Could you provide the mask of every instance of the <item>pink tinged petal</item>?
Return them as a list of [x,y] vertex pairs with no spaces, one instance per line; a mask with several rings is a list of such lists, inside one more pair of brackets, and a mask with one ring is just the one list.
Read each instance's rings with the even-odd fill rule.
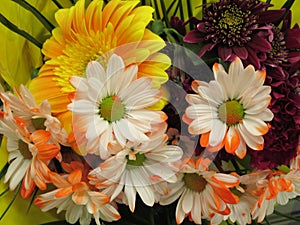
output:
[[264,84],[266,76],[266,70],[257,70],[259,71],[255,71],[255,78],[254,83],[258,86],[262,86]]
[[90,101],[86,100],[78,100],[73,102],[68,105],[68,109],[74,113],[81,114],[91,114],[89,115],[97,114],[98,112],[97,108],[96,108],[94,103]]
[[128,117],[133,120],[136,121],[140,121],[144,123],[145,123],[149,120],[150,124],[156,124],[164,122],[167,118],[167,116],[164,112],[160,111],[143,110],[143,109],[141,110],[135,110],[127,113],[126,118],[126,119],[130,119]]
[[[182,208],[183,196],[181,196],[177,204],[176,209],[175,216],[176,214],[176,222],[177,224],[181,224],[183,221],[186,215],[185,214]],[[184,193],[183,194],[184,196]]]
[[192,105],[188,107],[187,107],[185,112],[188,118],[189,117],[191,119],[203,118],[207,120],[208,119],[213,119],[213,111],[216,111],[216,108],[211,106],[208,104],[198,104],[196,105]]
[[110,93],[113,93],[117,95],[122,91],[128,88],[128,87],[133,81],[137,79],[137,77],[138,67],[135,65],[133,65],[129,67],[121,73],[117,75],[111,77],[109,81],[110,88],[109,89]]
[[106,77],[106,73],[104,69],[100,63],[96,61],[90,61],[87,66],[86,71],[86,76],[88,79],[95,78],[98,80],[102,82],[105,82],[105,79],[102,79]]
[[35,100],[33,96],[29,90],[22,84],[20,86],[20,90],[21,96],[20,96],[24,102],[25,102],[27,106],[31,108],[35,108],[37,107],[36,104]]
[[247,146],[254,150],[262,150],[263,148],[263,146],[264,140],[262,136],[255,136],[248,132],[244,125],[239,124],[237,127],[238,130],[240,135],[242,136],[242,138],[245,142]]
[[240,142],[240,143],[238,147],[235,152],[236,155],[241,159],[243,159],[246,155],[247,150],[246,145],[243,139],[241,137]]
[[75,88],[78,90],[76,91],[87,92],[88,90],[88,84],[86,78],[81,77],[77,76],[71,76],[69,79],[70,84]]
[[9,185],[10,189],[10,190],[14,190],[17,186],[22,180],[24,177],[26,172],[27,172],[30,165],[30,160],[25,160],[18,166],[18,170],[11,176]]
[[[11,178],[13,174],[17,172],[17,170],[21,169],[20,168],[20,165],[22,165],[23,160],[26,160],[22,157],[24,156],[20,156],[18,157],[12,161],[8,168],[8,169],[5,175],[4,182],[5,183],[7,183],[10,178]],[[21,182],[21,179],[20,180]]]
[[232,53],[232,49],[227,47],[221,46],[219,46],[218,50],[218,54],[220,58],[224,61],[226,61],[231,57]]
[[212,121],[212,127],[211,132],[209,138],[209,145],[212,146],[216,146],[220,144],[221,144],[224,139],[226,133],[227,127],[227,125],[218,119],[216,119]]
[[192,134],[196,135],[205,133],[209,132],[212,128],[212,119],[203,117],[205,118],[200,118],[193,120],[190,124],[188,128],[189,133]]
[[89,199],[87,193],[84,191],[80,192],[77,192],[73,193],[72,197],[72,201],[73,200],[75,204],[80,205],[86,205],[88,203]]
[[119,56],[115,54],[113,54],[110,58],[107,65],[107,76],[108,78],[118,72],[119,72],[125,68],[125,65],[123,59]]
[[102,159],[107,159],[110,155],[109,151],[108,150],[108,145],[112,140],[112,135],[113,137],[112,130],[111,126],[109,126],[107,130],[103,133],[100,139],[100,142],[98,148],[101,160]]
[[244,69],[242,62],[239,58],[237,58],[230,64],[229,68],[228,75],[234,78],[233,79],[233,80],[238,79],[240,79],[242,73]]
[[260,119],[264,121],[270,121],[272,120],[274,116],[271,110],[269,109],[265,109],[265,110],[257,114],[256,113],[256,118]]
[[106,205],[100,208],[99,211],[101,219],[103,219],[105,221],[110,222],[115,221],[120,219],[121,217],[119,213],[112,205],[108,204],[106,204]]
[[149,179],[149,175],[146,173],[141,171],[144,169],[140,168],[142,169],[132,169],[129,173],[131,176],[131,178],[134,183],[135,188],[142,200],[145,204],[149,206],[153,206],[155,201],[155,199],[154,192],[152,188],[149,184],[149,181],[146,181]]
[[102,135],[104,131],[108,128],[109,124],[108,121],[104,120],[103,118],[99,118],[99,117],[100,116],[96,115],[92,117],[94,118],[93,120],[89,125],[87,131],[85,135],[88,140],[91,139],[93,139],[97,137]]
[[136,191],[134,187],[133,186],[133,182],[132,182],[130,177],[128,176],[126,176],[126,184],[124,189],[124,193],[127,199],[129,207],[131,212],[134,212],[135,208],[136,196]]
[[201,104],[206,105],[209,103],[206,100],[202,99],[199,95],[193,94],[187,94],[185,98],[188,103],[191,104]]
[[88,83],[89,87],[88,92],[88,98],[95,106],[96,104],[96,102],[101,101],[104,96],[105,98],[108,94],[109,95],[105,82],[100,82],[97,78],[91,77],[93,78],[88,79]]
[[150,78],[142,77],[132,82],[126,89],[122,89],[118,96],[122,101],[123,102],[128,104],[130,103],[127,99],[133,96],[137,96],[138,97],[140,93],[146,90],[150,90],[152,86],[152,79]]
[[123,102],[126,106],[126,111],[130,111],[139,109],[143,109],[151,106],[158,102],[161,98],[162,94],[159,90],[145,90],[136,95],[133,95],[125,99]]
[[233,51],[239,58],[243,59],[247,59],[248,55],[248,52],[246,48],[244,47],[233,46]]
[[243,120],[243,124],[248,131],[250,133],[255,136],[258,136],[263,135],[267,133],[269,129],[268,125],[263,121],[262,120],[251,116],[252,117],[248,117],[247,114],[246,114]]
[[[215,78],[219,84],[223,91],[222,90],[223,96],[223,100],[233,99],[233,95],[235,90],[235,87],[233,87],[233,81],[234,77],[230,75],[229,75],[224,71],[221,69],[220,64],[215,63],[213,67],[214,74]],[[211,92],[214,90],[210,90]]]
[[202,221],[201,220],[202,211],[201,206],[200,194],[199,193],[195,193],[194,195],[193,202],[193,207],[191,212],[191,216],[193,220],[196,224],[201,224]]
[[183,199],[182,204],[182,208],[185,214],[189,214],[187,213],[191,212],[193,205],[193,197],[194,199],[193,192],[189,189],[187,189],[184,193],[182,197]]
[[122,119],[116,123],[115,124],[117,128],[116,130],[117,130],[128,140],[135,142],[139,142],[148,141],[149,139],[149,137],[143,133],[137,130],[134,124],[130,123],[128,120]]

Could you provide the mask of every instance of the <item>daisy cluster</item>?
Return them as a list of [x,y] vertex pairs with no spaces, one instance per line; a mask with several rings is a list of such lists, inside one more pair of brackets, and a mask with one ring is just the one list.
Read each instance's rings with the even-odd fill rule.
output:
[[[204,5],[202,18],[191,17],[185,22],[177,17],[172,17],[164,30],[158,32],[153,21],[153,8],[146,5],[138,5],[139,1],[112,0],[108,2],[97,0],[90,1],[78,0],[73,6],[57,10],[55,17],[57,25],[41,49],[44,59],[36,77],[14,89],[0,91],[0,98],[3,104],[0,114],[0,132],[2,136],[1,157],[6,157],[6,163],[0,174],[10,191],[19,192],[23,199],[32,198],[32,202],[44,212],[57,208],[58,214],[64,211],[65,220],[72,224],[123,224],[124,207],[133,215],[139,208],[144,206],[154,209],[171,209],[165,211],[168,217],[170,211],[173,219],[166,220],[167,225],[184,224],[188,220],[196,225],[208,220],[210,224],[233,223],[243,225],[262,222],[273,213],[276,205],[284,205],[300,195],[299,100],[300,50],[300,30],[297,24],[291,28],[291,12],[285,8],[270,11],[271,4],[255,0],[222,0]],[[174,64],[175,60],[184,64],[180,57],[187,58],[189,69],[204,62],[212,69],[213,79],[204,79],[200,70],[195,72],[196,78]],[[151,225],[164,223],[165,219],[152,217]],[[196,62],[188,59],[193,53],[189,50],[197,51]],[[190,46],[181,54],[176,54],[183,46]]]

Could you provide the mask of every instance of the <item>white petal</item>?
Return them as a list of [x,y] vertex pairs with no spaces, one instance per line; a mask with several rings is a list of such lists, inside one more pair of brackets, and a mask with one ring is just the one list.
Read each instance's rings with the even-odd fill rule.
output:
[[195,193],[194,196],[193,203],[193,207],[191,213],[192,218],[195,223],[197,224],[201,224],[201,213],[202,215],[201,208],[201,202],[199,193]]
[[119,56],[115,54],[113,54],[109,59],[107,66],[107,68],[106,73],[107,71],[107,77],[109,77],[113,75],[118,72],[119,72],[125,68],[125,65],[123,59]]
[[189,189],[187,189],[184,193],[182,197],[183,199],[182,203],[182,207],[183,211],[187,214],[192,210],[193,204],[193,196],[194,198],[192,191]]
[[135,208],[136,196],[136,191],[134,187],[133,188],[133,184],[130,177],[128,176],[126,176],[126,184],[124,190],[124,194],[126,195],[128,202],[129,207],[132,213],[133,211],[134,213]]
[[91,101],[85,100],[77,100],[79,101],[75,101],[69,104],[68,107],[69,110],[75,113],[82,114],[89,114],[91,115],[99,113],[95,106]]
[[103,78],[106,77],[106,74],[104,69],[100,63],[96,61],[92,61],[88,63],[86,70],[86,75],[88,79],[92,78],[96,78],[98,80],[102,82],[104,82]]
[[23,161],[24,160],[23,156],[20,155],[20,156],[13,160],[11,164],[9,166],[5,176],[4,183],[6,183],[17,170],[20,169],[19,167]]
[[258,118],[256,118],[252,116],[247,116],[247,114],[246,114],[243,120],[243,124],[248,131],[250,133],[255,136],[258,136],[263,135],[267,133],[269,128],[265,122]]
[[227,127],[227,125],[221,121],[217,119],[216,119],[212,121],[212,127],[209,139],[209,145],[213,146],[217,146],[217,145],[221,144],[221,143],[224,139],[226,133]]
[[10,181],[10,185],[9,185],[11,190],[14,190],[17,186],[22,180],[23,179],[26,172],[27,172],[28,168],[29,167],[31,162],[29,161],[31,160],[24,160],[21,165],[19,165],[18,169],[11,177]]
[[262,136],[254,136],[250,133],[247,130],[244,126],[239,124],[237,127],[239,134],[240,134],[247,145],[248,146],[253,149],[256,150],[261,150],[264,142],[264,140]]
[[104,120],[103,118],[99,118],[99,116],[95,114],[93,122],[90,122],[90,123],[87,130],[86,137],[88,139],[92,139],[98,137],[96,136],[101,136],[103,132],[107,129],[109,125],[108,121]]

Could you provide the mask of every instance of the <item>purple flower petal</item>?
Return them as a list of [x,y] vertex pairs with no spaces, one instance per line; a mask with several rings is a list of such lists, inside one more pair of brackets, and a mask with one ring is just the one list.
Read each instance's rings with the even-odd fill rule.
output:
[[255,35],[252,40],[252,41],[248,43],[248,46],[252,47],[254,49],[258,49],[258,50],[266,52],[271,50],[272,48],[271,44],[268,41],[261,37],[257,35]]
[[191,31],[185,35],[183,40],[186,42],[191,43],[198,43],[203,41],[203,37],[201,33],[197,30],[193,30]]
[[235,46],[233,47],[233,51],[239,58],[244,59],[246,59],[248,56],[248,52],[246,48],[244,47],[239,47]]
[[230,58],[232,54],[232,49],[224,46],[219,46],[218,50],[218,54],[220,58],[224,61],[228,61],[229,57]]

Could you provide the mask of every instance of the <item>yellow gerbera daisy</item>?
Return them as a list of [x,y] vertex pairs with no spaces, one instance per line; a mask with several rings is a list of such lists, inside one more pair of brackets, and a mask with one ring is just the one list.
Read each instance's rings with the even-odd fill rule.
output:
[[[74,88],[69,82],[69,78],[74,75],[83,76],[88,62],[96,59],[105,67],[107,60],[111,54],[115,53],[122,57],[126,66],[133,64],[139,64],[138,76],[147,76],[153,78],[153,86],[158,89],[161,84],[167,81],[168,77],[165,70],[170,64],[170,59],[165,55],[159,52],[165,45],[164,41],[157,35],[145,28],[152,19],[153,8],[146,6],[135,7],[140,1],[131,1],[111,0],[103,9],[103,1],[99,0],[92,1],[85,10],[85,0],[79,0],[76,5],[68,9],[61,9],[54,15],[59,26],[53,30],[52,37],[45,42],[42,51],[45,56],[46,62],[41,69],[38,77],[31,82],[30,88],[38,102],[48,99],[52,106],[52,112],[58,115],[60,119],[64,120],[64,125],[71,124],[71,116],[66,116],[67,110],[67,106],[70,102],[69,95],[74,92]],[[70,118],[67,122],[66,118]]]

